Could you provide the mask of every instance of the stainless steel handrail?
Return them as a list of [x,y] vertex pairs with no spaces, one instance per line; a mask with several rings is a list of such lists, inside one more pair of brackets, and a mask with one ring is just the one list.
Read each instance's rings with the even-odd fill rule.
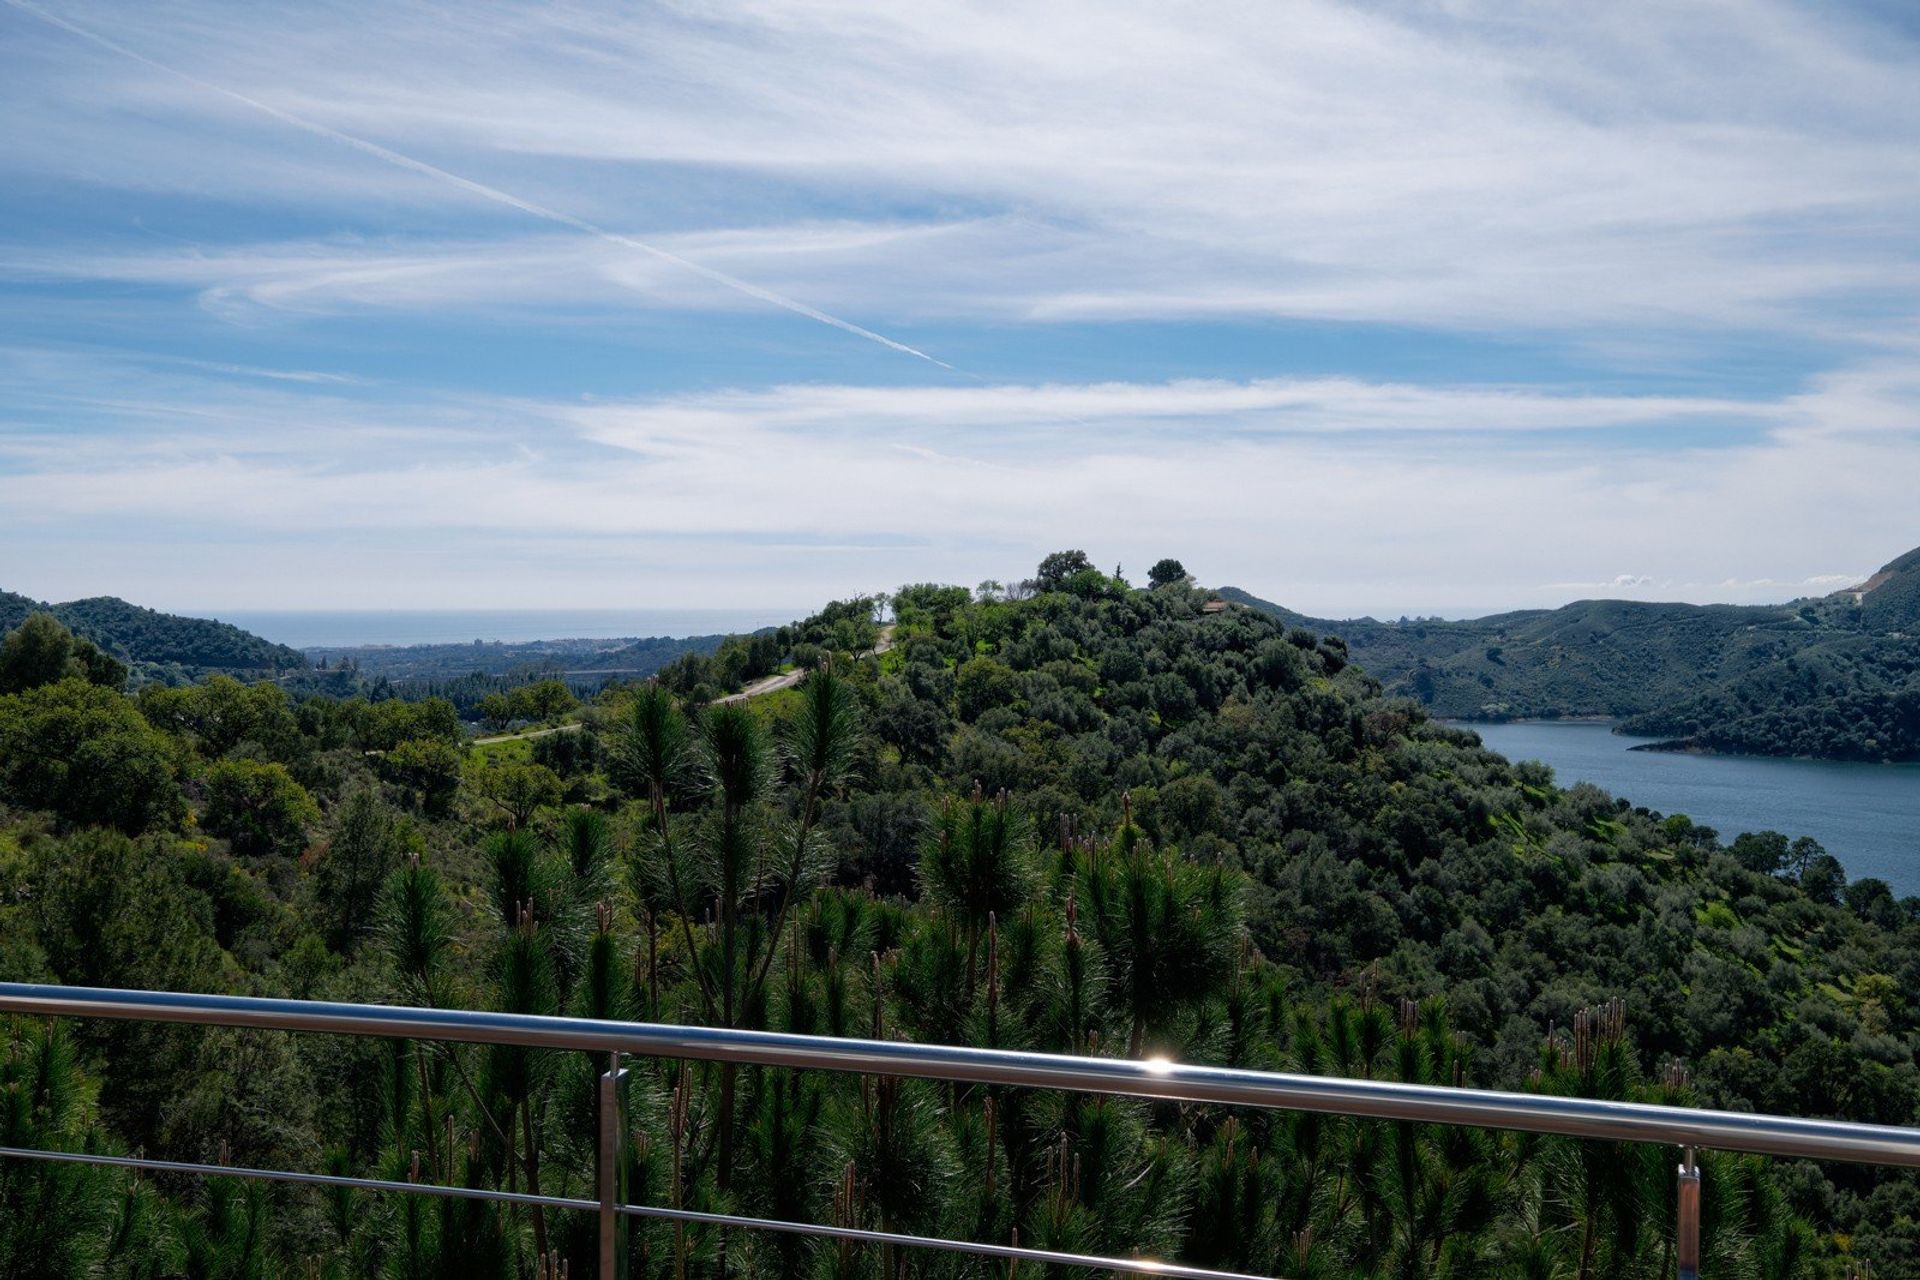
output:
[[[670,1025],[361,1004],[0,983],[0,1014],[101,1018],[542,1047],[613,1054],[601,1098],[618,1096],[609,1085],[623,1054],[1031,1087],[1533,1132],[1603,1140],[1667,1144],[1683,1149],[1680,1207],[1698,1203],[1694,1148],[1920,1168],[1920,1129],[1532,1094],[1266,1072],[1149,1060],[1140,1061]],[[663,1217],[935,1247],[960,1247],[984,1254],[1177,1276],[1216,1278],[1231,1274],[1140,1259],[1097,1259],[1001,1245],[970,1245],[879,1233],[617,1204],[604,1160],[599,1199],[566,1206],[601,1211],[603,1258],[611,1256],[614,1215]],[[222,1169],[227,1173],[327,1183],[319,1176]],[[373,1184],[385,1190],[426,1190],[418,1184]]]
[[659,1024],[633,1023],[460,1010],[0,983],[0,1013],[76,1016],[517,1045],[1018,1086],[1338,1114],[1852,1162],[1920,1167],[1920,1129],[1556,1096],[1266,1072],[1149,1060],[1142,1061]]

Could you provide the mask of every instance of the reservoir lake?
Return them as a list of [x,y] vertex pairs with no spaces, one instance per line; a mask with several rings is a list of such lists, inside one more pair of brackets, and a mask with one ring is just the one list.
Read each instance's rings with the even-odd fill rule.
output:
[[1562,721],[1491,724],[1454,722],[1477,733],[1488,747],[1514,760],[1538,760],[1550,766],[1561,786],[1587,781],[1631,802],[1666,814],[1683,813],[1729,840],[1742,832],[1769,830],[1814,837],[1845,865],[1849,879],[1877,877],[1889,882],[1896,896],[1920,894],[1920,764],[1873,764],[1634,751],[1629,748],[1651,740],[1614,734],[1607,723]]

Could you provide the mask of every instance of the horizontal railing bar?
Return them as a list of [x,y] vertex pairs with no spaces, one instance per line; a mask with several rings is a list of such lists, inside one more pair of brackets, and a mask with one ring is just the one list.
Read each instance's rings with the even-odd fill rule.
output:
[[[1264,1280],[1268,1278],[1136,1258],[1117,1258],[772,1219],[629,1204],[616,1206],[616,1212],[628,1216],[794,1234],[967,1253],[972,1255],[1195,1280]],[[96,1154],[0,1146],[0,1157],[211,1177],[230,1177],[324,1187],[402,1193],[597,1213],[598,1201],[422,1183]]]
[[1823,1160],[1920,1167],[1920,1129],[1579,1098],[1267,1072],[1196,1065],[747,1031],[472,1011],[0,983],[0,1013],[105,1018],[516,1045],[1029,1087],[1545,1133],[1593,1139],[1664,1144]]
[[1060,1252],[1014,1245],[999,1245],[854,1228],[637,1205],[623,1205],[617,1211],[629,1216],[832,1238],[862,1243],[891,1244],[1020,1261],[1029,1261],[1134,1274],[1174,1277],[1180,1280],[1273,1280],[1262,1276],[1194,1267],[1181,1264],[1141,1258],[1121,1258]]
[[0,1147],[0,1156],[58,1163],[75,1163],[148,1171],[211,1177],[231,1177],[317,1186],[422,1194],[428,1196],[507,1203],[525,1206],[598,1212],[598,1201],[422,1183],[162,1160],[137,1157]]

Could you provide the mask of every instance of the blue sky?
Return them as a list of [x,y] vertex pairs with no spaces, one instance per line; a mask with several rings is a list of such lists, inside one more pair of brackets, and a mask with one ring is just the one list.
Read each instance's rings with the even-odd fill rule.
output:
[[0,0],[0,586],[54,599],[109,592],[170,608],[786,607],[909,581],[1012,578],[1061,545],[1140,574],[1158,556],[1317,614],[1460,612],[1555,604],[1584,595],[1756,601],[1834,590],[1920,540],[1920,27],[1900,5],[1700,2],[1207,5],[858,5],[826,0],[646,5],[127,4]]

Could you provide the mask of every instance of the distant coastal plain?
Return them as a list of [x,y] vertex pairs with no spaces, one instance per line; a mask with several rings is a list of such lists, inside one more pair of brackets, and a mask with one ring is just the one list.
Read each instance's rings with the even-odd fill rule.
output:
[[513,643],[567,639],[625,639],[655,636],[688,636],[747,632],[788,621],[805,609],[651,609],[511,610],[472,610],[204,611],[204,616],[215,617],[279,643],[302,649],[466,643],[471,641]]

